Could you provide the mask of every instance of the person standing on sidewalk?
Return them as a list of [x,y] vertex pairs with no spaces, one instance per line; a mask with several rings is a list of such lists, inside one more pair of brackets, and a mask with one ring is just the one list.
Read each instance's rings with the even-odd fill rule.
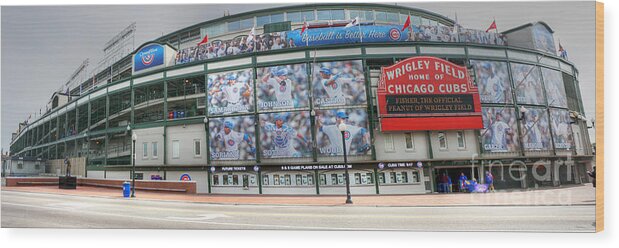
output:
[[488,190],[489,192],[493,192],[495,191],[493,183],[493,180],[494,178],[490,171],[486,171],[485,180],[485,181],[488,186]]
[[464,173],[462,171],[459,178],[459,186],[460,192],[465,192],[466,190],[466,182],[468,179]]
[[587,173],[591,178],[592,176],[592,182],[594,189],[596,186],[596,166],[595,168],[594,166],[592,171],[588,171]]

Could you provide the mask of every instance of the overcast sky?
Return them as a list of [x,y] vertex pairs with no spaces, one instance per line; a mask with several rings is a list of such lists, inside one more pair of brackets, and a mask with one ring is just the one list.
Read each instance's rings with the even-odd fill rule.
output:
[[[135,47],[160,36],[200,22],[220,17],[226,9],[232,14],[284,5],[282,4],[253,4],[211,5],[192,5],[72,6],[1,6],[1,143],[4,150],[8,150],[11,135],[16,129],[19,122],[25,120],[30,113],[38,113],[41,107],[45,111],[45,106],[54,91],[61,86],[85,59],[90,59],[91,69],[103,56],[103,47],[106,42],[132,22],[137,22],[135,41]],[[483,2],[475,3],[410,3],[399,2],[398,5],[416,7],[438,13],[453,19],[457,12],[459,24],[464,27],[485,30],[495,17],[499,31],[506,30],[529,22],[544,21],[555,31],[555,40],[560,39],[563,46],[568,52],[570,60],[576,65],[580,72],[579,78],[587,119],[594,117],[595,104],[594,64],[594,20],[595,8],[593,0],[586,2],[534,2],[512,3]]]

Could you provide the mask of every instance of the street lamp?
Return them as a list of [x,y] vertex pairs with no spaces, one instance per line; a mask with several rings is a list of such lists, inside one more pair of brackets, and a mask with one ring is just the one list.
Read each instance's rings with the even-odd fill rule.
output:
[[346,196],[347,194],[346,204],[351,204],[353,203],[351,198],[350,187],[349,172],[348,174],[347,157],[346,138],[345,136],[347,131],[347,127],[345,123],[342,121],[339,125],[338,127],[342,135],[343,152],[344,158],[345,177],[346,181]]
[[137,135],[138,134],[134,133],[133,132],[132,137],[133,150],[132,155],[132,185],[131,190],[132,188],[131,196],[132,198],[135,197],[135,163],[136,153],[135,155]]

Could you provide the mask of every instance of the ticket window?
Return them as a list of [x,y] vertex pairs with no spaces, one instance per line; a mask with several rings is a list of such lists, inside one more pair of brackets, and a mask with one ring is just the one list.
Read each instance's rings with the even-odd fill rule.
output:
[[295,176],[296,185],[298,186],[303,185],[302,176],[303,175],[298,174],[296,175]]
[[248,188],[249,186],[249,175],[243,175],[242,178],[242,185],[244,188]]
[[367,184],[373,184],[373,173],[366,173],[365,177],[362,178],[362,183]]
[[345,183],[345,179],[343,174],[339,174],[337,175],[338,183],[339,184],[343,184]]
[[213,175],[213,185],[219,185],[219,175]]
[[331,185],[337,185],[338,183],[337,178],[337,174],[331,174]]
[[278,174],[274,174],[276,175],[273,175],[273,184],[276,185],[280,185],[280,176]]
[[396,174],[396,182],[399,183],[403,183],[403,180],[402,173],[398,172]]
[[406,172],[402,172],[402,177],[401,175],[402,181],[402,183],[408,183],[408,173]]
[[386,183],[385,178],[385,174],[384,172],[380,172],[379,175],[379,181],[381,184],[385,184]]
[[420,178],[419,171],[415,170],[411,172],[412,176],[411,178],[411,182],[417,183],[420,182]]
[[390,172],[390,183],[397,183],[396,178],[396,172]]
[[362,184],[361,173],[355,173],[354,176],[355,180],[355,184]]
[[285,185],[291,185],[291,176],[288,174],[287,174],[284,176],[285,180]]
[[321,174],[319,175],[320,179],[320,185],[326,185],[327,179],[326,180],[326,176],[325,174]]
[[270,176],[266,175],[261,176],[263,177],[263,185],[269,185],[269,177]]

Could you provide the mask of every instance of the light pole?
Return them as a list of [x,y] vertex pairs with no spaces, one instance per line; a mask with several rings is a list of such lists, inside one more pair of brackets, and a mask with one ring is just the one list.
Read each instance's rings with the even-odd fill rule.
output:
[[346,124],[342,121],[339,125],[338,127],[342,135],[343,150],[344,160],[345,175],[346,183],[346,196],[347,194],[346,204],[351,204],[353,203],[351,198],[350,187],[349,172],[348,174],[347,158],[346,137],[347,128]]
[[[136,156],[135,151],[136,150],[135,146],[137,138],[137,134],[133,132],[132,137],[132,142],[133,146],[132,150],[132,174],[131,172],[132,178],[132,182],[131,189],[132,189],[131,193],[131,197],[134,198],[135,196],[135,160]],[[128,126],[128,130],[130,129]]]

